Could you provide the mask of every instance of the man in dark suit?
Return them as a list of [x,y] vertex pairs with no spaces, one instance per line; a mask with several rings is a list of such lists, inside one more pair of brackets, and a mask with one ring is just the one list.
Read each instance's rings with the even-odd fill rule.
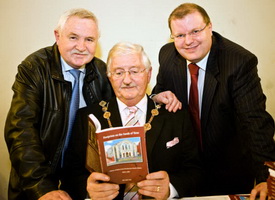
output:
[[152,98],[158,102],[168,103],[167,108],[175,111],[180,106],[187,110],[189,103],[189,88],[192,83],[188,67],[189,63],[196,64],[198,68],[198,78],[197,82],[198,92],[199,115],[200,119],[198,125],[201,129],[200,142],[205,171],[204,184],[200,191],[202,195],[234,194],[239,193],[251,193],[251,199],[254,199],[257,193],[261,193],[261,198],[265,200],[267,188],[266,181],[268,174],[264,161],[275,160],[274,129],[274,122],[272,118],[265,110],[266,97],[263,93],[257,71],[257,58],[247,50],[212,31],[212,24],[205,10],[196,4],[187,3],[179,6],[172,12],[169,18],[169,26],[171,33],[171,38],[175,41],[162,46],[159,55],[160,66],[156,85],[153,90],[153,94],[159,94]]
[[[129,105],[137,107],[138,122],[141,126],[147,122],[151,125],[151,129],[146,132],[146,143],[148,159],[149,173],[143,181],[137,183],[139,194],[159,199],[166,199],[172,197],[195,196],[197,190],[201,175],[199,153],[197,146],[197,142],[193,132],[193,128],[187,111],[183,110],[175,113],[171,113],[164,108],[159,108],[159,114],[156,115],[151,122],[148,122],[152,115],[152,110],[156,109],[156,105],[146,94],[146,89],[151,77],[152,68],[149,60],[143,49],[140,45],[129,43],[118,43],[110,51],[107,63],[107,73],[115,93],[116,97],[107,102],[107,110],[111,113],[110,117],[110,121],[113,127],[124,126],[127,124],[127,115]],[[109,177],[102,173],[94,172],[90,175],[85,168],[85,160],[88,129],[88,115],[92,118],[95,125],[101,129],[109,128],[109,124],[100,105],[97,104],[79,111],[72,138],[71,149],[71,153],[68,153],[69,157],[65,160],[69,162],[65,167],[68,171],[67,180],[63,180],[62,184],[67,192],[75,199],[83,199],[85,195],[86,186],[87,187],[90,198],[94,200],[99,199],[123,199],[124,189],[124,185],[112,184],[108,182]]]

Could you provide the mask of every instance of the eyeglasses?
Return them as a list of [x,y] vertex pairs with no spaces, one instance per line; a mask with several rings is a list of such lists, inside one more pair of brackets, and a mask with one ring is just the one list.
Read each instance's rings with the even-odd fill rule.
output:
[[124,71],[126,70],[119,69],[113,72],[109,72],[110,74],[116,78],[124,78],[126,73],[128,72],[130,76],[136,78],[134,77],[139,77],[146,69],[147,68],[141,69],[137,68],[133,68],[133,69],[128,70],[130,71]]
[[186,35],[188,35],[192,37],[196,37],[199,36],[200,33],[207,27],[208,23],[203,27],[205,28],[199,29],[193,30],[193,31],[186,34],[182,34],[176,35],[177,36],[171,34],[170,37],[172,39],[182,39],[186,38]]

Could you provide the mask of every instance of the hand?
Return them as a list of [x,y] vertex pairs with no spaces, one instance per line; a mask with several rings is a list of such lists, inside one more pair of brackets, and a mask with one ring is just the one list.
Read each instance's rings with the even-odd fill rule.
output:
[[253,188],[250,195],[250,200],[255,200],[257,195],[260,195],[260,199],[258,200],[266,200],[267,194],[267,183],[265,182],[261,182],[263,183],[260,183]]
[[56,191],[52,191],[47,193],[38,199],[39,200],[72,200],[70,196],[65,191],[61,190],[54,190]]
[[151,173],[146,176],[146,180],[141,181],[137,183],[137,185],[139,188],[138,192],[143,195],[152,197],[156,199],[157,200],[167,200],[170,194],[169,184],[170,182],[167,172],[163,171],[159,171],[157,172]]
[[155,102],[160,103],[166,104],[165,108],[170,112],[172,111],[175,112],[179,109],[179,111],[182,107],[182,104],[177,98],[171,91],[164,91],[166,92],[162,92],[152,97],[152,98]]
[[110,179],[110,177],[105,174],[96,172],[94,172],[88,177],[87,184],[87,190],[91,199],[94,200],[110,200],[115,198],[119,193],[119,185],[117,184],[107,183]]

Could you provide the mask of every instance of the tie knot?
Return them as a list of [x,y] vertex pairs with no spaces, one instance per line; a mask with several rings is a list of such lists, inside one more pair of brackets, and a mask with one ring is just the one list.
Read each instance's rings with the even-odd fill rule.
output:
[[139,109],[135,106],[131,106],[133,107],[128,107],[129,111],[129,113],[131,113],[135,114],[137,111]]
[[74,76],[75,80],[78,80],[80,75],[80,73],[81,71],[77,69],[72,69],[68,71]]
[[188,66],[189,70],[191,75],[195,75],[198,76],[199,67],[195,64],[194,63],[190,63]]

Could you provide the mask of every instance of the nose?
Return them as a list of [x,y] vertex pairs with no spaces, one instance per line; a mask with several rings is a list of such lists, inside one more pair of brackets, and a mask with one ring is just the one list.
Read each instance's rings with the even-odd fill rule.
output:
[[194,40],[192,36],[188,34],[186,34],[185,39],[185,44],[188,45],[192,44]]
[[85,45],[85,41],[83,40],[78,40],[76,45],[76,49],[82,52],[83,50],[84,52],[86,48]]
[[126,85],[127,84],[131,83],[132,79],[131,80],[131,75],[129,71],[126,71],[124,75],[123,81]]

